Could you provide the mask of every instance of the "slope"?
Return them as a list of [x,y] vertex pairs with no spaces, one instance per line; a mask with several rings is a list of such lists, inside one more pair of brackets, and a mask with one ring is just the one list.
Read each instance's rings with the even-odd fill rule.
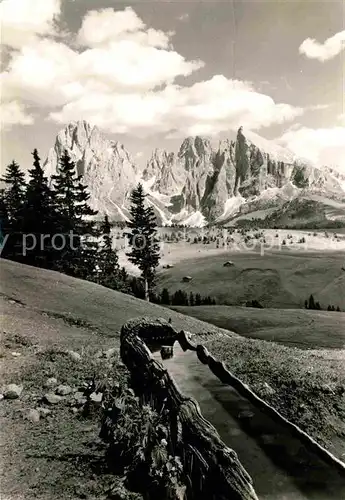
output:
[[[181,289],[187,292],[206,294],[216,298],[218,304],[233,305],[244,305],[247,301],[257,299],[264,307],[285,308],[298,308],[304,306],[304,302],[312,293],[324,309],[330,304],[345,309],[345,291],[344,282],[339,278],[345,273],[340,269],[344,264],[344,254],[340,252],[294,252],[288,248],[280,251],[266,251],[262,257],[259,252],[230,252],[210,257],[196,257],[180,261],[173,269],[162,270],[159,275],[159,288],[166,287],[171,292]],[[232,260],[235,265],[224,269],[223,265],[226,260]],[[193,278],[189,283],[183,283],[182,278],[187,275]]]

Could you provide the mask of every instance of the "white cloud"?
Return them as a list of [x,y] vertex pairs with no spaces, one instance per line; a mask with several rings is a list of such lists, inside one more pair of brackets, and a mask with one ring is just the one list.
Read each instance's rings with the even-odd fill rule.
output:
[[345,126],[345,113],[341,114],[338,117],[339,122]]
[[0,7],[1,43],[14,48],[19,48],[32,41],[38,35],[47,35],[54,31],[54,20],[59,16],[61,8],[61,0],[2,0]]
[[129,133],[144,136],[159,132],[170,134],[175,130],[181,135],[207,134],[212,135],[243,125],[246,129],[256,129],[291,120],[303,113],[303,109],[279,102],[253,88],[250,82],[228,79],[222,75],[217,75],[206,81],[202,81],[188,87],[175,85],[176,78],[189,75],[204,65],[203,61],[188,61],[170,45],[171,33],[165,33],[147,27],[130,7],[122,11],[110,9],[87,12],[78,35],[78,41],[84,44],[77,49],[70,48],[64,40],[58,41],[48,38],[33,38],[19,50],[13,52],[7,68],[0,76],[4,102],[21,102],[48,110],[49,118],[63,124],[73,120],[85,119],[112,133]]
[[319,165],[338,166],[345,172],[345,127],[320,128],[314,129],[300,126],[289,130],[279,138],[279,142],[290,149],[294,153],[298,156],[305,158]]
[[137,43],[155,47],[168,48],[169,44],[169,34],[150,28],[148,29],[131,7],[127,7],[122,11],[116,11],[110,8],[105,9],[98,11],[89,11],[86,15],[84,19],[78,35],[78,41],[83,45],[90,47],[96,47],[101,45],[105,45],[123,40],[131,40]]
[[178,130],[180,136],[200,134],[216,135],[220,132],[235,128],[241,125],[249,129],[256,129],[290,120],[303,113],[303,109],[280,103],[276,103],[268,96],[255,92],[249,83],[236,80],[229,80],[220,74],[207,81],[197,83],[189,87],[182,87],[174,85],[167,85],[163,90],[144,93],[109,94],[97,92],[85,94],[79,99],[65,105],[62,110],[51,114],[51,119],[64,123],[80,118],[91,121],[95,124],[114,133],[130,133],[143,136],[158,132],[169,133],[173,130]]
[[327,39],[324,43],[320,43],[313,39],[309,38],[305,39],[299,48],[299,52],[307,57],[312,59],[316,59],[322,62],[329,60],[337,56],[345,47],[345,30],[344,30]]
[[34,122],[33,117],[27,113],[24,106],[16,101],[11,101],[9,102],[4,102],[0,104],[0,129],[3,130],[10,129],[14,125],[29,125]]

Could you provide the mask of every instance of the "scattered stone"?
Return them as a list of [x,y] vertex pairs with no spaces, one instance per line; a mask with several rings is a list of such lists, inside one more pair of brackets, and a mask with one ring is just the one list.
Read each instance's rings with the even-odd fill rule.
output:
[[99,393],[94,392],[90,395],[90,399],[93,403],[100,404],[101,404],[103,397],[103,393]]
[[51,388],[55,387],[58,383],[57,379],[53,377],[47,379],[44,385],[45,388]]
[[74,361],[80,361],[81,359],[81,355],[78,353],[74,351],[70,350],[68,352],[67,350],[67,355]]
[[248,410],[242,410],[244,411],[240,411],[238,415],[238,418],[243,419],[249,419],[253,417],[254,415],[254,413],[252,411]]
[[4,393],[5,398],[8,399],[16,399],[20,397],[23,390],[23,386],[21,386],[14,384],[9,384],[6,389]]
[[72,388],[70,386],[66,385],[59,385],[56,390],[55,392],[60,396],[65,396],[71,393],[72,392]]
[[53,393],[46,393],[43,398],[45,402],[52,405],[61,402],[63,399],[64,398],[60,396]]
[[0,401],[2,401],[4,399],[4,395],[2,394],[0,394]]
[[257,384],[255,388],[261,397],[266,397],[274,395],[277,392],[266,382],[262,382],[264,383]]
[[40,412],[35,409],[31,409],[28,414],[27,417],[27,418],[30,422],[35,423],[39,422],[40,418]]
[[103,353],[103,357],[107,358],[108,359],[112,357],[118,352],[118,348],[111,348],[109,349]]
[[48,416],[50,413],[51,415],[51,410],[50,410],[46,408],[40,407],[38,408],[37,409],[37,410],[42,418],[44,418]]
[[77,414],[79,410],[77,409],[79,408],[73,407],[72,409],[72,413]]
[[13,352],[10,354],[14,357],[20,357],[21,355],[22,354],[17,352]]
[[87,400],[83,392],[77,391],[79,392],[74,393],[73,396],[73,404],[75,404],[79,406],[81,406],[85,404]]

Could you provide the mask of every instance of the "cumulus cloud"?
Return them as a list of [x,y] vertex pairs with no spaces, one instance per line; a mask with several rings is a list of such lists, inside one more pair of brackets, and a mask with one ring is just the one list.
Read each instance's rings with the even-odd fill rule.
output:
[[313,129],[307,127],[297,126],[289,130],[279,138],[279,142],[290,149],[294,153],[298,156],[305,158],[319,165],[339,166],[345,172],[345,127],[337,127]]
[[[109,132],[135,134],[143,137],[157,132],[169,134],[189,135],[202,134],[214,135],[241,125],[248,129],[256,129],[291,120],[303,113],[303,109],[279,102],[255,89],[250,82],[229,79],[220,74],[187,87],[175,83],[177,77],[187,77],[204,65],[203,61],[188,61],[174,49],[171,43],[172,34],[147,27],[130,7],[120,11],[108,9],[87,12],[77,36],[79,47],[68,46],[65,40],[58,40],[47,37],[34,37],[24,46],[12,52],[11,59],[6,69],[1,75],[2,97],[7,103],[20,102],[46,109],[50,120],[65,124],[72,120],[85,119]],[[52,23],[52,13],[47,21]],[[42,25],[43,35],[46,28]],[[53,6],[52,0],[46,0]]]
[[132,133],[143,136],[158,132],[169,133],[173,130],[178,130],[179,136],[202,134],[215,135],[222,131],[237,127],[242,124],[245,128],[256,129],[276,123],[282,123],[302,114],[304,110],[281,103],[276,103],[268,96],[255,92],[250,83],[227,79],[220,74],[207,81],[199,82],[189,87],[184,87],[173,85],[168,85],[162,90],[148,92],[144,94],[134,93],[119,93],[115,95],[97,92],[88,92],[79,99],[67,104],[60,111],[51,113],[51,119],[63,123],[80,118],[92,121],[93,123],[114,133]]
[[307,57],[312,59],[316,59],[322,62],[329,60],[337,56],[345,47],[345,30],[344,30],[327,39],[324,43],[320,43],[313,39],[309,38],[305,39],[299,48],[299,52]]
[[16,101],[10,101],[8,102],[2,102],[0,105],[0,126],[1,130],[5,130],[10,128],[14,125],[31,125],[34,121],[33,117],[29,114],[27,112],[24,105]]
[[154,47],[165,48],[169,47],[171,33],[166,34],[162,31],[153,29],[147,27],[131,7],[127,7],[122,11],[116,11],[110,8],[97,11],[89,11],[84,18],[77,37],[78,41],[83,45],[90,47],[97,47],[101,45],[106,45],[123,40],[130,40],[136,43],[143,44]]
[[47,35],[54,31],[54,20],[59,16],[61,8],[61,0],[3,0],[0,4],[0,10],[1,40],[2,44],[15,48],[19,48],[32,41],[39,35]]

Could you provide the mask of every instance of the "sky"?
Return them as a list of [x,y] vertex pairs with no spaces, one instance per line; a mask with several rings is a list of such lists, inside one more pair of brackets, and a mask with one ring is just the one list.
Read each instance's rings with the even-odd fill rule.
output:
[[176,151],[184,138],[191,135],[209,136],[215,140],[233,135],[239,127],[253,131],[290,149],[296,154],[319,164],[336,165],[345,172],[345,0],[329,0],[322,2],[307,0],[262,0],[153,1],[121,2],[114,0],[0,0],[1,35],[0,115],[1,133],[1,170],[14,158],[25,170],[31,166],[31,151],[36,147],[44,160],[59,131],[70,122],[84,119],[102,129],[109,137],[122,142],[139,164],[147,161],[153,149],[160,148]]

